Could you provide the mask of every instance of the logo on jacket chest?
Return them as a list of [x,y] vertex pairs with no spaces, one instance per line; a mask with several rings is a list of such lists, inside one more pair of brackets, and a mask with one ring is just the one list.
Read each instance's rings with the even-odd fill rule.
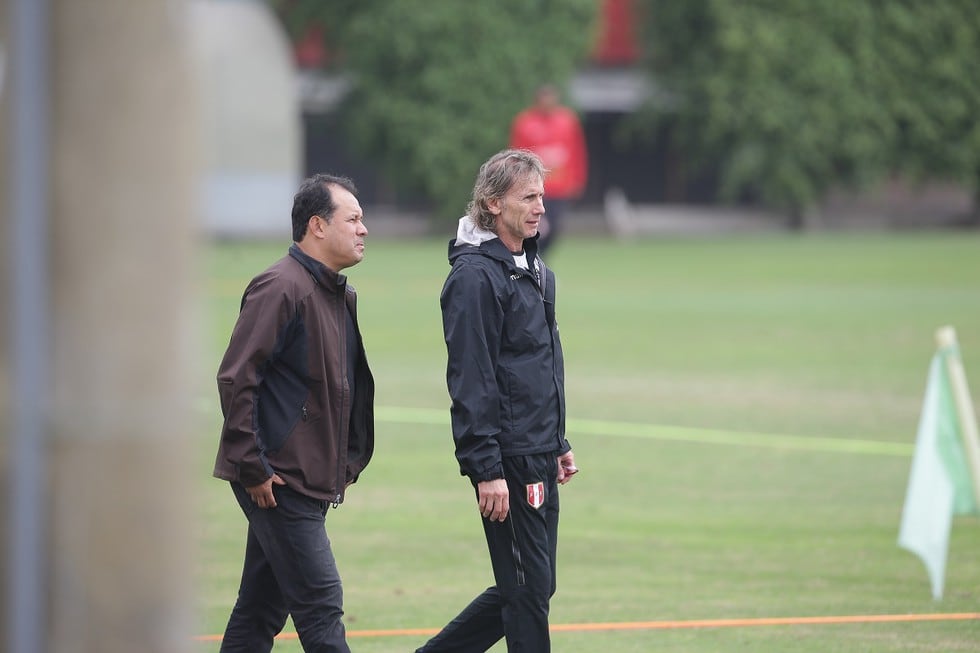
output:
[[543,505],[545,498],[544,482],[537,482],[526,485],[527,502],[532,508],[537,509]]

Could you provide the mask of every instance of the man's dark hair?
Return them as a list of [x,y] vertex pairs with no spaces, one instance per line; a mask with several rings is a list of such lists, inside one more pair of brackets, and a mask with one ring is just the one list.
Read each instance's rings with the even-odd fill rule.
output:
[[329,186],[336,185],[348,191],[355,196],[357,192],[354,182],[347,177],[324,174],[315,174],[304,181],[295,195],[292,211],[292,220],[293,242],[300,242],[305,235],[310,218],[318,214],[329,223],[336,208]]

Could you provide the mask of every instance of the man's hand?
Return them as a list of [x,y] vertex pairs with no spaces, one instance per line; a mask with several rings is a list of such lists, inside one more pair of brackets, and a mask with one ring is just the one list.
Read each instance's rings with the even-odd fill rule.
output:
[[479,509],[483,517],[495,521],[504,522],[509,512],[509,490],[505,479],[497,479],[488,481],[482,481],[477,484]]
[[574,462],[574,455],[572,451],[568,451],[568,452],[558,457],[558,473],[557,480],[559,484],[564,484],[568,482],[574,474],[579,471]]
[[281,485],[285,485],[285,483],[277,474],[273,473],[271,477],[261,484],[245,488],[251,499],[255,503],[261,508],[275,508],[277,504],[272,489],[272,484]]

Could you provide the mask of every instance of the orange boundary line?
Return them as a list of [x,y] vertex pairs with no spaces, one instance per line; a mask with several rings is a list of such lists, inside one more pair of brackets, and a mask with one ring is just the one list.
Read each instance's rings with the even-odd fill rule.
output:
[[[980,613],[935,613],[928,614],[856,615],[833,616],[756,618],[671,621],[622,622],[598,623],[566,624],[551,625],[551,632],[574,632],[624,630],[650,630],[740,627],[787,625],[815,625],[867,623],[942,621],[980,620]],[[347,632],[348,638],[369,637],[420,636],[430,636],[436,634],[440,629],[417,628],[413,629],[357,630]],[[206,635],[194,637],[195,641],[221,641],[221,635]],[[276,639],[297,639],[296,633],[281,633]]]

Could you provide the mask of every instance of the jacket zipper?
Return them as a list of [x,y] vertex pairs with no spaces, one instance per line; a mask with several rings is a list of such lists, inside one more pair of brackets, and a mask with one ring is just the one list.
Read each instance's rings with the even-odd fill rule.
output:
[[[338,343],[340,351],[342,387],[347,387],[347,343],[346,339],[348,334],[346,333],[347,321],[346,288],[344,288],[339,304],[340,316],[338,316],[338,323],[341,327],[341,337]],[[345,462],[347,454],[346,447],[343,451],[339,442],[337,457],[338,463],[337,480],[338,488],[337,493],[332,503],[333,508],[337,509],[342,501],[343,495],[343,488],[346,483],[346,475]],[[350,414],[350,405],[344,412],[343,401],[338,419],[338,434],[343,433],[343,421],[346,413],[349,430]],[[350,432],[347,436],[349,449]]]
[[[565,421],[563,407],[563,393],[557,378],[557,344],[555,336],[555,325],[549,324],[549,333],[552,343],[552,376],[553,380],[559,400],[559,404],[557,408],[558,413],[559,429],[557,434],[559,443],[561,443],[561,431]],[[535,260],[535,279],[538,284],[543,302],[545,299],[545,285],[547,278],[537,266],[537,260]]]

